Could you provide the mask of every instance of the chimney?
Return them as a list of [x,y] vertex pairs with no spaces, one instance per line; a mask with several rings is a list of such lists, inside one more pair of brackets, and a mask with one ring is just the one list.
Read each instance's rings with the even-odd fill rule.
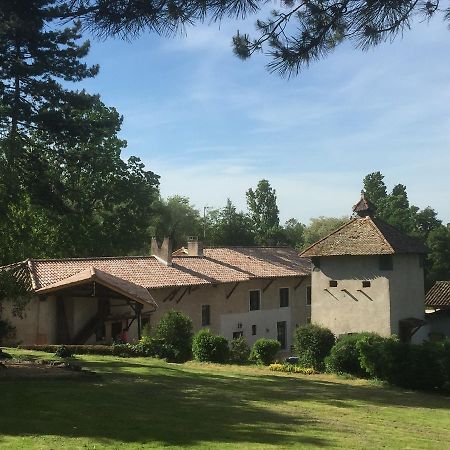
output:
[[201,257],[203,256],[203,243],[198,240],[198,237],[194,237],[190,236],[192,237],[188,237],[188,256],[192,256]]
[[168,266],[172,266],[172,245],[171,241],[169,237],[165,237],[161,245],[158,244],[156,237],[152,237],[151,244],[151,255],[156,257],[160,261]]

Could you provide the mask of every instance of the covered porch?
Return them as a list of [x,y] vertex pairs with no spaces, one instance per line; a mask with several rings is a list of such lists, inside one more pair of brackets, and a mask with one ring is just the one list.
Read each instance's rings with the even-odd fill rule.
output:
[[42,318],[42,321],[47,321],[48,333],[41,333],[41,343],[68,344],[80,345],[85,344],[106,344],[116,342],[125,342],[141,338],[143,321],[149,318],[158,306],[146,288],[96,268],[92,266],[70,277],[47,286],[36,291],[39,297],[39,302],[52,302],[46,309],[52,317]]

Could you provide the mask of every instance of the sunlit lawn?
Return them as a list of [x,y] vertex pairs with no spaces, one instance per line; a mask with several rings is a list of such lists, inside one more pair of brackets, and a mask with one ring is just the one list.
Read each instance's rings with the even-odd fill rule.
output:
[[[225,448],[283,448],[292,447],[445,449],[450,447],[450,398],[442,396],[391,389],[364,380],[348,380],[326,375],[303,376],[271,373],[267,368],[208,365],[189,363],[183,365],[169,364],[155,359],[81,356],[76,358],[85,367],[100,373],[102,377],[83,380],[25,380],[0,382],[0,449],[35,448],[39,449],[76,448],[129,448],[172,447]],[[49,358],[49,354],[8,349],[10,353],[21,355],[25,354]]]

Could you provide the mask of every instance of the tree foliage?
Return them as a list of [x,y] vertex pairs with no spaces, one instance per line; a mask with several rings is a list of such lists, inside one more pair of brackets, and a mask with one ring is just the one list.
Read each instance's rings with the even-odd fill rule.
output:
[[33,0],[25,2],[15,0],[0,3],[0,96],[0,131],[2,137],[8,137],[6,157],[7,162],[15,162],[21,155],[21,148],[25,142],[29,142],[29,130],[43,130],[54,135],[72,133],[74,129],[69,112],[73,108],[90,107],[95,98],[83,92],[71,91],[62,86],[61,81],[75,82],[97,75],[98,66],[88,66],[80,60],[87,55],[90,45],[88,41],[79,43],[81,26],[79,22],[70,27],[61,28],[55,23],[55,19],[67,10],[66,6],[54,0]]
[[156,213],[151,226],[152,234],[156,236],[166,236],[171,238],[174,250],[186,245],[189,236],[201,236],[203,233],[200,213],[190,202],[189,198],[177,195],[164,199],[159,199],[155,204]]
[[[282,0],[278,8],[272,10],[268,19],[259,18],[256,22],[256,37],[238,32],[233,38],[234,53],[245,60],[256,52],[265,52],[270,59],[268,69],[284,75],[294,75],[311,63],[325,57],[343,42],[350,42],[357,48],[365,50],[386,41],[391,41],[412,27],[415,21],[428,20],[437,14],[445,20],[450,20],[450,6],[447,1],[439,0]],[[90,29],[102,36],[120,36],[129,38],[149,30],[161,34],[170,34],[206,19],[216,21],[226,17],[244,18],[262,9],[266,4],[266,0],[211,0],[171,1],[87,0],[60,0],[71,8],[64,17],[78,18]]]
[[384,181],[384,177],[379,171],[366,175],[363,181],[363,185],[366,196],[376,205],[376,215],[405,233],[415,236],[428,246],[429,252],[425,267],[425,279],[427,288],[431,287],[436,280],[450,279],[450,238],[449,225],[444,226],[438,217],[436,211],[429,206],[421,210],[416,206],[410,204],[407,194],[406,186],[399,184],[395,185],[389,194]]
[[255,190],[251,188],[246,192],[247,204],[250,216],[256,236],[256,242],[261,245],[273,245],[277,243],[280,234],[279,219],[279,211],[277,203],[276,191],[271,186],[268,180],[263,179],[259,181]]
[[304,234],[304,242],[303,247],[306,248],[321,239],[347,222],[350,219],[347,217],[329,217],[321,216],[317,218],[311,218],[310,223],[305,229]]
[[126,146],[126,142],[118,138],[122,120],[116,110],[103,104],[98,96],[68,89],[68,82],[77,82],[96,75],[99,67],[86,65],[83,61],[89,50],[89,42],[80,42],[80,23],[63,27],[57,18],[68,11],[68,5],[58,0],[32,0],[28,2],[15,1],[1,2],[0,7],[0,211],[0,265],[31,257],[82,256],[125,254],[140,251],[149,239],[148,226],[153,212],[152,205],[158,196],[158,176],[146,170],[138,158],[132,157],[126,162],[121,159],[121,152]]
[[212,212],[209,216],[207,238],[208,244],[216,246],[243,246],[255,244],[255,236],[252,225],[252,221],[248,215],[242,212],[238,212],[236,208],[229,198],[224,208]]

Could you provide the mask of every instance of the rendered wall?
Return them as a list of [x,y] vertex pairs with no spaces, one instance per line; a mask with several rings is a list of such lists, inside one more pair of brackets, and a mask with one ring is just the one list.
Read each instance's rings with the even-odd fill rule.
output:
[[2,318],[6,319],[16,328],[15,335],[10,342],[5,342],[5,344],[18,344],[27,345],[52,343],[55,338],[56,332],[56,309],[54,297],[50,297],[45,300],[41,300],[37,297],[33,297],[26,306],[23,312],[23,319],[13,315],[11,302],[3,302]]
[[[399,334],[399,320],[403,319],[412,318],[425,319],[425,305],[424,278],[423,269],[420,263],[419,255],[413,254],[406,254],[402,255],[395,255],[394,260],[394,270],[390,278],[391,306],[391,334]],[[413,337],[412,342],[419,341],[419,334]]]
[[[378,270],[378,256],[340,256],[338,257],[320,257],[320,268],[314,267],[312,274],[312,309],[311,314],[312,322],[328,327],[337,335],[365,331],[372,331],[386,336],[391,334],[389,290],[389,282],[386,272]],[[370,280],[371,286],[367,288],[362,287],[362,280]],[[330,287],[330,279],[338,282],[337,287]]]
[[[419,266],[419,255],[393,255],[393,271],[379,270],[379,256],[352,256],[320,257],[320,268],[315,267],[312,272],[312,321],[330,328],[336,335],[366,331],[372,331],[386,336],[398,333],[398,324],[400,319],[412,317],[420,319],[424,317],[424,296],[423,269]],[[362,287],[362,280],[370,281],[370,287]],[[330,279],[338,282],[337,287],[330,287]]]
[[[164,301],[174,289],[153,289],[151,293],[160,307],[151,317],[151,327],[155,326],[166,311],[175,310],[185,313],[192,319],[194,332],[204,328],[209,328],[214,332],[222,335],[229,339],[233,338],[233,332],[241,332],[251,345],[258,338],[264,337],[277,339],[277,322],[286,321],[287,329],[287,350],[291,345],[293,331],[297,325],[305,324],[310,313],[306,303],[306,286],[310,284],[309,276],[304,278],[291,278],[275,279],[263,293],[270,280],[255,280],[239,283],[230,296],[226,298],[236,283],[221,284],[214,287],[210,285],[198,287],[187,291],[178,303],[177,302],[186,288],[180,288],[175,297],[171,300]],[[261,309],[257,311],[249,311],[249,291],[254,289],[261,289]],[[279,289],[284,287],[289,288],[289,307],[279,307]],[[210,313],[211,321],[210,325],[202,327],[202,305],[210,305]],[[252,336],[252,325],[256,325],[257,334]]]

